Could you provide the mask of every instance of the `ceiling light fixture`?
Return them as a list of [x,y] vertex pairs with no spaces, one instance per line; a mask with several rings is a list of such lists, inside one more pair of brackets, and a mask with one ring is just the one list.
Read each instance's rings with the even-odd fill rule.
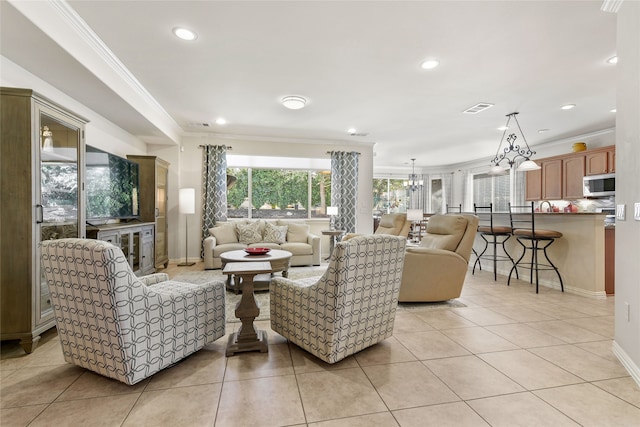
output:
[[539,128],[538,133],[545,133],[549,131],[551,129],[547,129],[546,128],[542,129],[540,129]]
[[282,105],[289,109],[296,110],[301,109],[305,107],[307,101],[306,98],[299,96],[287,96],[281,99],[281,101]]
[[618,57],[616,56],[614,56],[610,58],[607,61],[608,63],[613,64],[617,64],[618,60]]
[[569,110],[575,108],[576,105],[574,104],[568,104],[561,106],[561,109],[564,110]]
[[357,129],[353,128],[349,128],[347,131],[349,134],[353,136],[354,135],[357,133]]
[[502,127],[497,128],[497,130],[504,131],[508,129],[509,129],[509,128],[505,126],[500,126]]
[[618,109],[614,108],[610,110],[611,113],[615,113],[618,111],[616,110]]
[[423,180],[419,180],[417,175],[415,173],[415,158],[412,158],[412,172],[413,173],[409,174],[409,178],[408,181],[404,181],[403,185],[409,189],[412,192],[423,188]]
[[[504,148],[502,154],[500,151],[506,134],[506,130],[504,131],[494,159],[491,161],[492,165],[488,174],[497,175],[505,173],[509,169],[499,165],[504,159],[509,164],[509,168],[513,167],[519,157],[521,157],[525,160],[517,167],[516,171],[530,171],[542,168],[529,158],[536,153],[529,148],[516,116],[518,112],[507,114],[508,119],[505,127],[509,127],[510,120],[513,118],[525,144],[526,148],[516,144],[517,137],[515,133],[511,133],[506,139],[509,146]],[[510,153],[513,157],[508,157]]]
[[216,119],[215,122],[218,125],[223,125],[227,124],[227,120],[221,117],[220,117]]
[[190,41],[197,39],[197,34],[193,31],[186,28],[180,27],[176,27],[172,30],[175,36],[183,40]]
[[439,65],[439,61],[435,59],[428,59],[430,60],[426,60],[421,64],[421,68],[426,69],[431,69],[435,68]]

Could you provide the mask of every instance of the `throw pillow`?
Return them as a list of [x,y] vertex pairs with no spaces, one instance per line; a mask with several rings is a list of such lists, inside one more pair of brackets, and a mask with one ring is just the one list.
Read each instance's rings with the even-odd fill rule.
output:
[[265,242],[281,244],[286,242],[288,226],[278,226],[267,222],[265,225],[263,236],[263,241]]
[[247,224],[237,224],[238,240],[240,243],[249,244],[255,243],[262,242],[262,234],[260,228],[261,223],[257,221]]
[[298,242],[299,243],[307,243],[309,233],[310,229],[309,225],[303,224],[290,223],[288,226],[287,237],[287,242],[292,243]]
[[236,228],[233,224],[227,223],[223,223],[212,228],[208,230],[212,236],[216,238],[216,245],[226,244],[231,243],[238,243],[238,238],[236,232]]

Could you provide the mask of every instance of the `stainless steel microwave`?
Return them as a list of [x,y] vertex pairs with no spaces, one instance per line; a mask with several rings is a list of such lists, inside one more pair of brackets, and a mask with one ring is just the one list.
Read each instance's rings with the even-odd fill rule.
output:
[[592,175],[583,177],[583,197],[606,197],[615,195],[615,174],[603,174],[599,175]]

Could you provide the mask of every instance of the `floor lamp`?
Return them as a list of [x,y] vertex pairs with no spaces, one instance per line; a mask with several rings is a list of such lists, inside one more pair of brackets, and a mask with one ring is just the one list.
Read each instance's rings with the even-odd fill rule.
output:
[[178,266],[191,266],[195,265],[195,262],[188,262],[188,215],[195,213],[195,188],[184,188],[179,190],[179,211],[181,214],[185,214],[185,263],[179,263]]

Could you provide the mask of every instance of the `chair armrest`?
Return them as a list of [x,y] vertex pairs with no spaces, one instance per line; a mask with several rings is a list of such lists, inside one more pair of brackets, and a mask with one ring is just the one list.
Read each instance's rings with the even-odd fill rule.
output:
[[216,238],[212,236],[209,236],[205,238],[203,242],[204,248],[205,250],[210,249],[212,250],[216,245],[217,243]]
[[346,241],[352,238],[362,235],[363,234],[357,233],[346,233],[341,240],[342,241]]
[[149,286],[169,280],[169,278],[168,274],[164,273],[156,273],[144,276],[138,278],[141,282],[147,286]]

